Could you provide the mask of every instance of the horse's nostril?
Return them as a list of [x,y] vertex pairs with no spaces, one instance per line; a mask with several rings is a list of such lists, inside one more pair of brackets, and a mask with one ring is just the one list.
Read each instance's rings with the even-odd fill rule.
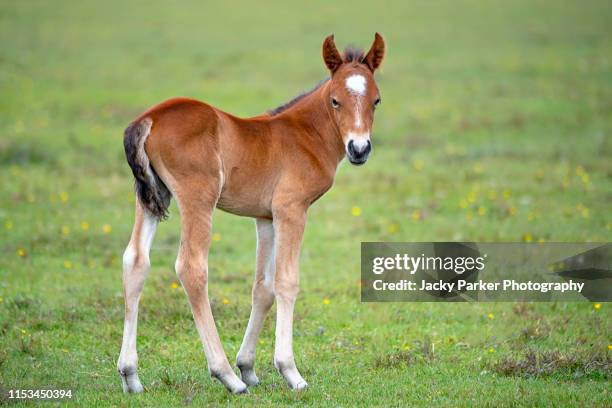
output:
[[368,139],[367,144],[365,148],[363,153],[365,154],[369,154],[371,150],[371,143]]
[[350,140],[347,147],[350,155],[355,155],[356,151],[355,152],[354,144],[353,140]]

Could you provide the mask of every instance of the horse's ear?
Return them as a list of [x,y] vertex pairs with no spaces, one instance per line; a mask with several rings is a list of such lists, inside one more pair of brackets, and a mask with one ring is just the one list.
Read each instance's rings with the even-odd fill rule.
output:
[[384,56],[385,50],[385,45],[383,37],[379,33],[375,33],[375,38],[373,43],[370,49],[364,58],[363,61],[370,69],[373,72],[379,67],[382,62]]
[[334,35],[332,34],[324,39],[322,50],[322,54],[325,64],[332,74],[338,69],[343,62],[342,58],[336,47],[334,40]]

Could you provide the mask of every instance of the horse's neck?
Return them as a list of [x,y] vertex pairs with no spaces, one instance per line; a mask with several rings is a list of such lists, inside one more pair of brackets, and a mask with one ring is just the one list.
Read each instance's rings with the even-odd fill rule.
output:
[[317,150],[317,156],[327,162],[335,168],[345,155],[343,143],[337,127],[326,105],[327,101],[326,94],[327,86],[323,85],[311,94],[307,96],[301,101],[288,113],[303,126],[307,134],[303,135],[311,140]]

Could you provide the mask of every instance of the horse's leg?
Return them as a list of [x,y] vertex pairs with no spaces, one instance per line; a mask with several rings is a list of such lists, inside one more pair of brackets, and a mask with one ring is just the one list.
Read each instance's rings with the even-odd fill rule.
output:
[[277,208],[273,215],[273,219],[275,235],[275,283],[274,287],[277,305],[276,336],[274,358],[274,364],[292,389],[303,389],[308,385],[297,369],[294,358],[292,346],[293,314],[299,286],[299,258],[300,250],[306,218],[306,210],[298,206],[285,205]]
[[176,263],[176,271],[189,299],[196,327],[202,342],[211,376],[218,379],[229,390],[234,393],[242,393],[247,392],[247,387],[237,376],[233,371],[227,359],[216,328],[208,296],[208,251],[211,239],[212,215],[215,206],[216,196],[208,195],[210,199],[206,198],[207,194],[198,188],[184,195],[176,194],[181,214],[181,242],[178,257]]
[[149,255],[150,249],[158,221],[144,210],[137,199],[135,221],[130,241],[123,255],[123,276],[125,311],[124,330],[121,350],[117,365],[123,384],[124,393],[138,393],[143,391],[137,372],[138,359],[136,347],[138,304],[145,280],[150,268]]
[[257,250],[256,273],[252,293],[252,307],[250,317],[242,344],[236,358],[236,364],[240,370],[242,379],[247,385],[256,386],[259,382],[254,370],[257,341],[266,316],[274,301],[274,293],[273,289],[274,275],[274,231],[272,221],[264,219],[256,219],[257,235]]

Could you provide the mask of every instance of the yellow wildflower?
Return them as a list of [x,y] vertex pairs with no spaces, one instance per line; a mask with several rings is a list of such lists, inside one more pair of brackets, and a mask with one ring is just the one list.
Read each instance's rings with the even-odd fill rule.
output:
[[24,257],[26,256],[26,252],[24,248],[18,248],[17,253],[19,257]]
[[581,179],[584,184],[589,184],[590,180],[590,178],[588,174],[585,174],[581,176]]
[[474,203],[476,200],[476,193],[475,191],[471,191],[468,193],[467,200],[470,203]]
[[413,161],[413,166],[416,171],[419,172],[423,169],[424,165],[424,161],[419,159],[417,159]]
[[483,216],[486,214],[487,210],[484,206],[480,206],[478,209],[478,215]]
[[62,191],[59,196],[61,201],[64,203],[66,203],[68,201],[69,197],[68,193],[64,191]]
[[102,228],[103,232],[106,234],[110,233],[112,230],[112,229],[111,225],[107,224],[104,224]]
[[362,212],[361,208],[357,206],[353,206],[351,210],[351,214],[356,217],[360,216]]
[[178,287],[178,283],[176,282],[172,282],[171,284],[171,288],[173,289],[177,289]]
[[594,303],[594,309],[597,311],[601,309],[601,305],[600,303],[596,303],[595,305]]
[[227,298],[223,298],[222,302],[223,302],[224,305],[228,305],[230,302]]
[[526,242],[532,242],[533,238],[533,237],[531,233],[527,233],[523,235],[523,241]]
[[387,229],[390,234],[392,234],[396,233],[399,229],[398,225],[394,223],[390,223],[392,224],[389,224]]
[[221,239],[221,235],[218,233],[213,233],[212,238],[213,241],[220,241]]
[[69,260],[64,260],[63,265],[66,269],[71,269],[73,267],[73,263]]
[[70,228],[67,226],[62,226],[61,233],[62,231],[62,235],[66,236],[70,234]]
[[491,320],[494,319],[494,314],[492,313],[488,313],[487,317]]
[[89,223],[85,221],[81,222],[81,227],[83,231],[88,231],[89,229]]
[[421,212],[417,209],[412,212],[411,217],[413,220],[417,221],[421,219]]
[[13,228],[13,224],[11,220],[6,220],[4,223],[4,225],[5,229],[9,230]]
[[328,305],[330,304],[330,300],[328,298],[324,298],[322,302],[324,305]]

